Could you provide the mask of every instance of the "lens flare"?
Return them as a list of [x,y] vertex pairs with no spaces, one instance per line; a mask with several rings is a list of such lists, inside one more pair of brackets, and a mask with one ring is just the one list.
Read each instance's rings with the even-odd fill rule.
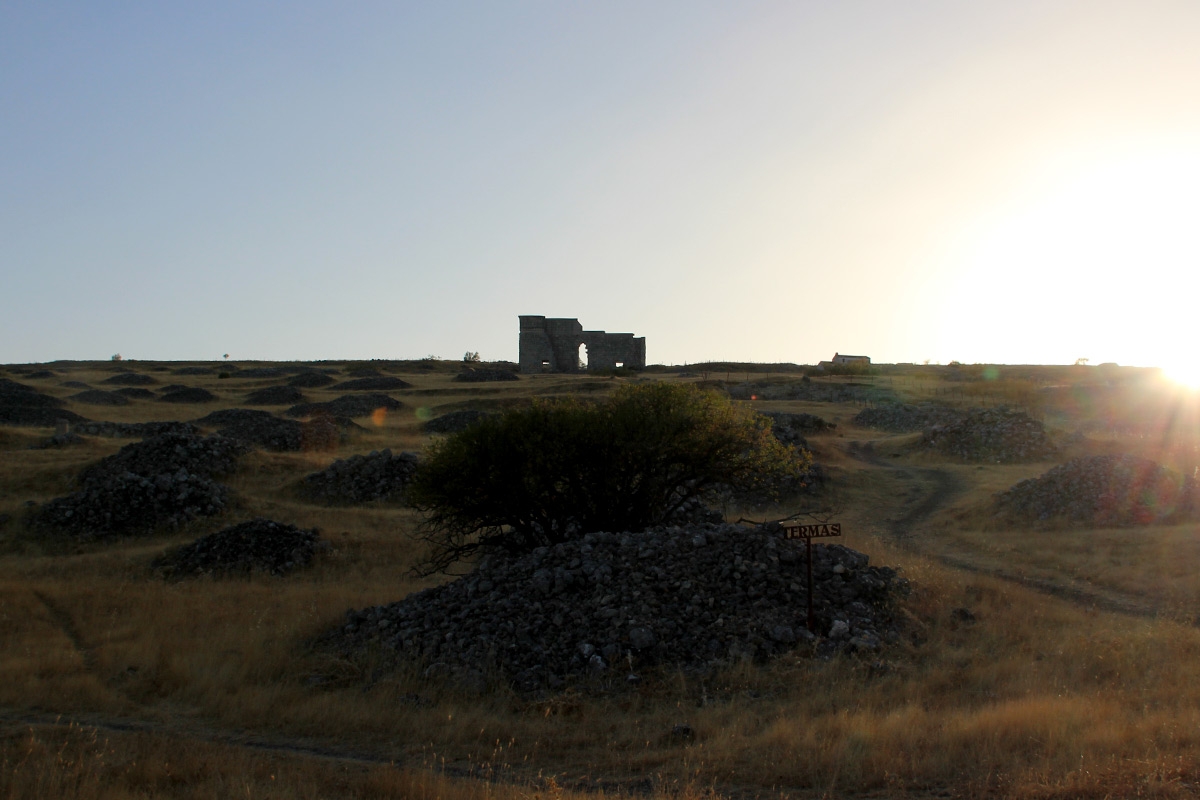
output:
[[381,407],[374,410],[371,415],[372,423],[377,427],[382,427],[387,417],[387,408]]

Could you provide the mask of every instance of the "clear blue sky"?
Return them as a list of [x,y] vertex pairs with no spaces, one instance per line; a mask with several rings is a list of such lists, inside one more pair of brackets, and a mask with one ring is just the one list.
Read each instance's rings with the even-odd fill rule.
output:
[[489,359],[516,359],[518,314],[579,317],[585,328],[644,334],[652,363],[715,359],[814,362],[840,351],[890,361],[1100,362],[1151,364],[1190,356],[1200,248],[1200,2],[688,2],[99,3],[7,2],[0,9],[0,362],[106,358],[189,359],[457,358],[470,349]]

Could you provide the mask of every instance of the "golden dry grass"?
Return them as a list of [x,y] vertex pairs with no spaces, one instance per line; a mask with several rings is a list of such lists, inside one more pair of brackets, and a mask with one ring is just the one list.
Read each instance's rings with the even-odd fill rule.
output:
[[[1200,775],[1200,698],[1189,668],[1200,655],[1200,632],[1176,614],[1153,618],[1103,613],[996,578],[946,567],[936,559],[947,552],[1002,572],[1022,569],[1065,585],[1078,581],[1179,609],[1194,595],[1199,554],[1193,528],[1076,532],[1054,541],[1027,533],[980,534],[956,523],[953,508],[921,528],[919,543],[891,544],[889,523],[929,490],[925,470],[945,469],[966,489],[954,502],[963,510],[1046,465],[977,467],[914,461],[894,439],[848,427],[856,408],[773,402],[771,410],[810,411],[839,422],[837,430],[810,438],[843,497],[848,544],[902,570],[915,588],[906,605],[909,641],[878,656],[817,661],[790,656],[763,666],[739,665],[704,679],[662,672],[622,695],[523,698],[497,687],[480,695],[424,682],[414,674],[371,675],[369,665],[337,662],[308,644],[351,608],[391,602],[434,582],[409,573],[422,552],[406,535],[416,521],[410,511],[386,504],[334,509],[308,503],[292,490],[297,479],[341,456],[383,447],[414,448],[424,441],[415,407],[441,411],[471,400],[522,402],[589,382],[603,388],[621,382],[547,375],[464,395],[446,372],[401,374],[416,387],[392,393],[411,407],[371,425],[335,453],[251,454],[231,482],[240,502],[233,514],[176,533],[72,549],[46,547],[21,535],[18,518],[0,530],[0,708],[143,721],[153,732],[122,734],[79,728],[10,731],[0,752],[0,797],[504,797],[559,796],[578,780],[612,788],[649,778],[655,795],[921,793],[952,789],[955,793],[1054,796],[1185,796]],[[159,581],[149,576],[148,563],[164,549],[254,514],[321,529],[335,550],[311,569],[287,579]],[[25,499],[42,500],[66,490],[77,468],[119,448],[121,441],[99,440],[79,449],[31,451],[28,444],[49,433],[0,428],[0,510],[19,515]],[[285,742],[317,742],[406,766],[405,770],[257,751],[212,741],[204,731],[252,731]],[[196,418],[267,382],[165,376],[161,381],[203,385],[223,399],[201,407],[167,407],[175,418]],[[882,466],[854,459],[847,442],[876,438],[879,452],[899,454]],[[477,769],[515,783],[451,779],[423,768]],[[135,420],[148,402],[115,409],[79,408],[87,416]],[[90,365],[83,379],[98,383],[110,365]],[[693,728],[693,742],[671,737],[676,723]],[[53,379],[28,382],[53,391],[70,370]],[[328,399],[339,392],[305,390],[312,399]],[[977,621],[960,620],[956,608],[970,609]],[[558,785],[532,782],[538,775],[554,777]]]

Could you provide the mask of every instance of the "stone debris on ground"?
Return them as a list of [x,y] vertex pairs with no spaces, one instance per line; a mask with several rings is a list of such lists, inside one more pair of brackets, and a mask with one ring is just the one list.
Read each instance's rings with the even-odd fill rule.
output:
[[422,430],[427,433],[446,434],[457,433],[493,414],[489,412],[473,409],[464,409],[447,413],[427,421],[422,426]]
[[512,370],[494,369],[466,368],[452,379],[457,382],[487,382],[516,381],[520,380],[518,374]]
[[154,399],[155,395],[153,391],[139,387],[126,387],[115,390],[115,393],[131,399]]
[[67,397],[71,402],[102,406],[124,406],[129,404],[128,397],[116,392],[93,389],[89,389]]
[[194,421],[197,425],[216,428],[218,435],[277,452],[289,452],[333,449],[344,440],[346,430],[355,425],[347,418],[336,418],[326,415],[316,415],[303,422],[280,418],[266,411],[254,409],[224,409],[209,414]]
[[960,410],[929,403],[912,404],[902,403],[887,403],[861,409],[852,420],[856,426],[898,433],[906,433],[922,431],[937,425],[949,424],[961,419],[965,412]]
[[244,402],[249,405],[291,405],[306,401],[305,397],[298,387],[287,385],[277,385],[255,390],[247,395]]
[[0,424],[53,427],[61,420],[70,423],[83,422],[87,419],[72,411],[62,408],[63,401],[58,398],[42,393],[33,388],[7,378],[0,378]]
[[298,374],[287,381],[288,385],[300,388],[320,388],[328,386],[334,383],[336,379],[329,375],[324,373],[311,371]]
[[1192,476],[1183,476],[1151,460],[1130,455],[1101,455],[1080,457],[1051,469],[1039,477],[1025,480],[994,496],[993,509],[996,518],[1012,523],[1061,523],[1090,527],[1145,525],[1185,519],[1197,509],[1196,484]]
[[100,382],[107,384],[126,386],[144,386],[156,384],[158,381],[151,376],[140,373],[128,372],[124,372],[109,377]]
[[933,426],[924,432],[917,447],[972,462],[1016,463],[1047,460],[1057,454],[1057,449],[1048,436],[1042,423],[1031,418],[1024,411],[1003,406],[995,408],[971,410],[956,421]]
[[82,471],[78,479],[80,489],[72,494],[49,501],[32,515],[32,528],[73,535],[81,541],[147,533],[162,527],[177,527],[197,517],[219,514],[228,504],[229,490],[212,479],[232,472],[245,448],[241,443],[219,437],[203,438],[195,435],[161,434],[130,445]]
[[299,404],[288,409],[285,413],[292,417],[307,417],[321,415],[352,418],[371,415],[378,410],[392,411],[404,408],[404,404],[387,395],[378,393],[365,393],[354,395],[344,395],[331,401]]
[[786,445],[790,444],[803,449],[808,449],[808,442],[802,433],[807,432],[817,433],[832,429],[835,425],[827,422],[816,415],[779,412],[763,412],[763,415],[771,419],[772,423],[772,432],[776,439]]
[[217,399],[216,395],[203,388],[197,387],[183,387],[164,393],[156,399],[160,402],[164,402],[188,404],[195,403],[204,403],[213,401]]
[[164,434],[194,435],[200,432],[196,426],[187,422],[174,421],[131,423],[85,421],[71,426],[74,432],[85,435],[115,438],[141,438],[152,437]]
[[412,384],[399,378],[388,376],[368,376],[349,380],[330,386],[331,390],[350,391],[384,391],[411,388]]
[[424,665],[425,673],[476,684],[493,669],[520,691],[556,690],[580,681],[597,680],[625,684],[629,672],[657,665],[704,671],[744,659],[761,660],[802,647],[804,653],[873,652],[900,637],[894,601],[908,586],[891,568],[869,566],[868,556],[839,545],[816,545],[812,547],[816,638],[806,630],[806,568],[803,544],[782,539],[778,529],[748,528],[724,523],[653,529],[638,533],[595,533],[519,556],[497,552],[486,556],[470,574],[395,603],[349,611],[343,623],[323,636],[324,643],[348,659],[374,654],[395,665],[412,662]]
[[411,452],[392,453],[389,448],[364,455],[358,454],[335,461],[325,469],[305,476],[302,481],[303,492],[309,497],[320,502],[336,504],[349,504],[370,502],[377,500],[400,500],[419,462],[418,454]]
[[264,518],[255,518],[200,538],[189,544],[164,554],[152,563],[152,569],[166,579],[181,579],[205,575],[218,576],[248,575],[259,573],[281,576],[309,565],[317,553],[328,549],[328,544],[321,540],[317,529],[305,529]]

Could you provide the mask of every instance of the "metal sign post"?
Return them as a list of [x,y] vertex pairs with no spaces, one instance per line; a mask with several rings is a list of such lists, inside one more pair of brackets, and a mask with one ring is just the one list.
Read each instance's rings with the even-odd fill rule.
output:
[[810,633],[815,633],[815,621],[813,599],[812,550],[812,538],[838,537],[842,536],[840,523],[821,523],[817,524],[800,524],[784,525],[783,529],[786,539],[804,539],[806,543],[808,616],[807,627]]

